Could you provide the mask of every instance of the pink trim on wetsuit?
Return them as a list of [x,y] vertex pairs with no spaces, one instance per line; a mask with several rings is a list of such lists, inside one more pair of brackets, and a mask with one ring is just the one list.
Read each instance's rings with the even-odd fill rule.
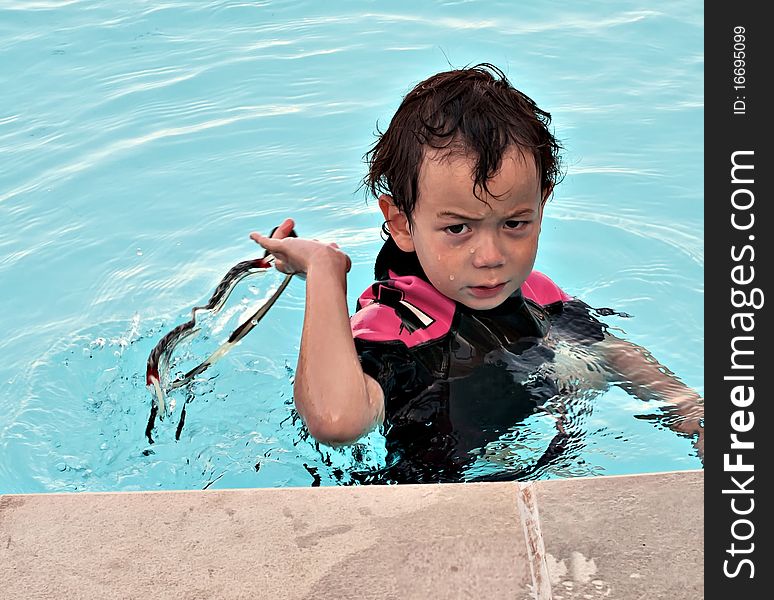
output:
[[532,271],[525,282],[521,287],[523,296],[532,300],[542,306],[545,306],[560,301],[567,301],[572,298],[567,294],[555,283],[548,277],[544,274],[538,271]]
[[375,301],[374,287],[380,286],[378,283],[366,289],[358,300],[359,310],[350,319],[354,337],[370,341],[403,341],[409,348],[441,337],[449,331],[455,310],[455,302],[440,293],[429,283],[416,276],[399,276],[389,270],[390,284],[389,289],[397,290],[402,294],[401,303],[406,310],[410,310],[424,322],[427,326],[412,331],[404,325],[395,308]]
[[[353,336],[363,340],[380,342],[400,340],[410,348],[439,338],[447,334],[450,329],[456,306],[455,302],[437,291],[431,284],[416,276],[400,276],[389,270],[390,285],[386,286],[377,282],[365,290],[358,300],[359,309],[350,319]],[[524,296],[542,305],[568,300],[572,298],[564,292],[547,276],[534,270],[521,287]],[[393,304],[397,301],[402,306],[401,310],[409,310],[427,326],[414,329],[406,326],[394,307],[375,300],[374,287],[380,295],[383,287],[389,293]]]

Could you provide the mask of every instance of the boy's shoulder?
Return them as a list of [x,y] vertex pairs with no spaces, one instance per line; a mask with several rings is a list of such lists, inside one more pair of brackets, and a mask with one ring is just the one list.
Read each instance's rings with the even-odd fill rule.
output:
[[[409,348],[442,338],[450,331],[456,310],[456,303],[436,290],[431,284],[417,276],[406,275],[402,276],[389,271],[390,278],[375,282],[361,294],[357,302],[357,312],[350,318],[353,335],[356,339],[377,342],[402,342]],[[547,276],[537,271],[533,271],[521,287],[524,297],[544,306],[569,300],[569,296]]]

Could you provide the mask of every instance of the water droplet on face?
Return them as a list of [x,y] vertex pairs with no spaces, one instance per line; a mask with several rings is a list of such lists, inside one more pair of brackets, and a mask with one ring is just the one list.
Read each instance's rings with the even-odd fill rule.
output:
[[470,249],[470,253],[473,254],[476,252],[476,248],[471,247]]
[[453,274],[449,276],[449,278],[452,282],[455,278],[455,277]]
[[441,262],[441,255],[439,254],[437,258],[439,262],[440,260]]

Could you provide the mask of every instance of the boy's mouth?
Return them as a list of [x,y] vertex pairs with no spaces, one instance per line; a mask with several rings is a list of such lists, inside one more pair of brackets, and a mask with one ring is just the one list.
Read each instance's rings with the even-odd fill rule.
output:
[[470,286],[469,288],[474,296],[481,298],[487,298],[495,296],[501,292],[505,288],[506,283],[502,283],[492,286]]

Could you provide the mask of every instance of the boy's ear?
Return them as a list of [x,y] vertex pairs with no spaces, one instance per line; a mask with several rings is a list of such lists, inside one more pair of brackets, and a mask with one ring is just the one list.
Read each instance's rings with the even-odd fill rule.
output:
[[383,193],[378,200],[380,208],[388,225],[391,236],[400,249],[405,252],[413,252],[415,248],[406,215],[395,206],[393,198],[389,195]]

